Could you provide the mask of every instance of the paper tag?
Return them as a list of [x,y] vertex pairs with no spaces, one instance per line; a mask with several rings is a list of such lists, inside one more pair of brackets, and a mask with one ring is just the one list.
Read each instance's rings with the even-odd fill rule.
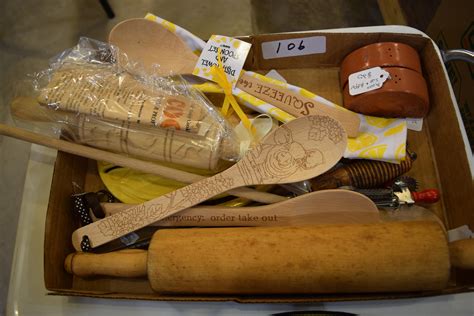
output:
[[380,67],[376,67],[368,69],[362,71],[351,74],[348,79],[349,89],[349,94],[352,96],[360,94],[381,88],[383,84],[390,76],[388,72],[384,70]]
[[229,37],[217,35],[212,35],[203,50],[193,71],[193,74],[208,80],[214,80],[210,70],[214,66],[218,66],[218,49],[221,48],[221,59],[224,71],[228,80],[234,88],[237,82],[251,46],[251,44]]
[[410,130],[416,131],[420,131],[422,130],[423,122],[423,118],[406,118],[407,128]]
[[277,72],[277,71],[273,69],[269,71],[265,76],[272,79],[278,80],[282,82],[287,83],[286,79]]
[[448,231],[448,238],[449,242],[451,242],[464,239],[474,238],[474,234],[467,225],[464,225]]
[[326,53],[326,36],[311,36],[313,37],[298,38],[275,41],[266,42],[262,43],[262,55],[264,59],[268,59],[288,57],[315,54]]

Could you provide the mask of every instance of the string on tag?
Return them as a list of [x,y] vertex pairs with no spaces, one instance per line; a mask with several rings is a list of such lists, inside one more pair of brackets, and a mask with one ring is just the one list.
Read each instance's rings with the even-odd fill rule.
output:
[[210,70],[212,76],[214,81],[223,89],[225,97],[222,107],[221,112],[224,116],[229,116],[232,112],[232,110],[235,111],[242,123],[252,136],[254,138],[256,134],[256,130],[249,119],[240,107],[232,93],[232,86],[227,77],[224,71],[223,64],[221,58],[221,48],[218,48],[218,66],[212,66]]

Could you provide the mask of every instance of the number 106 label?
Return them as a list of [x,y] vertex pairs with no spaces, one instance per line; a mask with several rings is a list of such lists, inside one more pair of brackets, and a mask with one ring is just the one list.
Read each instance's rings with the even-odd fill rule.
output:
[[262,43],[262,54],[264,59],[269,59],[287,57],[306,55],[315,54],[326,53],[326,36],[314,36],[312,37],[298,38],[283,40],[266,42]]

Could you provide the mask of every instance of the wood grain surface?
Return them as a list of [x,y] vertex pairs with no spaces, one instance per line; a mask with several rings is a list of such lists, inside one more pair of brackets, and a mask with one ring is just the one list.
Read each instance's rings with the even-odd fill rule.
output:
[[314,177],[327,171],[339,161],[346,147],[347,138],[344,129],[336,120],[326,116],[304,116],[281,126],[265,137],[263,141],[250,151],[237,163],[228,169],[212,177],[204,179],[162,196],[131,208],[78,229],[72,234],[72,242],[75,249],[79,251],[89,247],[93,248],[101,245],[204,201],[216,195],[237,187],[250,185],[288,183],[302,181]]

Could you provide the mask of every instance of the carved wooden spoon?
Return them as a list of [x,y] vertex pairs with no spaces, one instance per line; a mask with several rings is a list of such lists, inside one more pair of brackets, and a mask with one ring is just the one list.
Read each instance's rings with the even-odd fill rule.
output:
[[250,151],[237,163],[228,169],[214,176],[200,181],[160,197],[130,208],[119,213],[78,229],[72,235],[72,242],[75,250],[86,250],[99,246],[199,203],[233,188],[251,185],[287,183],[302,181],[318,176],[336,164],[345,150],[347,141],[346,134],[339,122],[329,117],[316,115],[298,118],[279,127],[265,137],[260,144]]
[[[115,26],[109,34],[109,43],[115,45],[131,59],[142,63],[144,68],[164,76],[172,74],[191,74],[197,62],[198,58],[184,42],[175,34],[168,30],[160,24],[146,19],[137,18],[123,21]],[[340,121],[349,137],[357,137],[360,121],[359,117],[354,113],[348,110],[335,108],[322,104],[317,101],[297,94],[283,87],[260,80],[249,75],[243,70],[237,84],[238,88],[297,117],[305,115],[328,115]],[[291,101],[292,105],[288,104],[287,99]],[[159,68],[153,67],[159,64]]]

